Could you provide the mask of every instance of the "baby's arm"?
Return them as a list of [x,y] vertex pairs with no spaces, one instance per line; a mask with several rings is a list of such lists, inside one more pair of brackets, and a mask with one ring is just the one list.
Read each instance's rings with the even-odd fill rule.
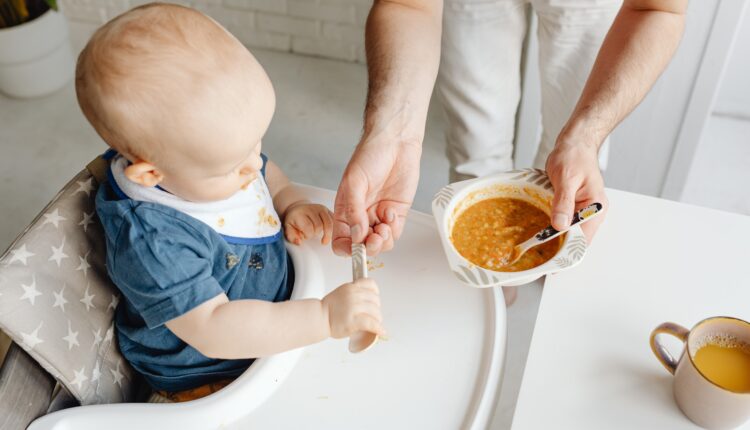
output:
[[257,358],[293,349],[321,341],[329,337],[340,338],[347,337],[358,331],[368,331],[385,335],[381,324],[380,301],[377,287],[372,279],[364,279],[351,283],[343,284],[321,300],[311,299],[280,302],[276,303],[257,300],[229,300],[223,293],[165,324],[174,334],[207,357],[223,359]]
[[287,177],[283,172],[276,164],[269,160],[266,164],[266,172],[265,179],[273,200],[274,207],[280,217],[284,218],[288,210],[292,207],[299,204],[308,204],[310,203],[301,192]]
[[332,234],[332,215],[326,206],[312,203],[306,199],[299,189],[293,184],[289,180],[279,167],[269,160],[266,165],[266,180],[273,199],[275,209],[283,221],[286,239],[291,242],[297,244],[322,232],[321,243],[325,245],[330,242]]

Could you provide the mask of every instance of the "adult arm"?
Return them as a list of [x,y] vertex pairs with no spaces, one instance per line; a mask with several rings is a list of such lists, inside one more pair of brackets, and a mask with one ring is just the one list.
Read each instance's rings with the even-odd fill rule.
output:
[[[559,229],[566,227],[571,222],[573,211],[596,201],[607,204],[603,180],[598,167],[598,150],[602,142],[614,129],[643,99],[665,68],[678,46],[684,27],[687,0],[625,0],[603,43],[580,98],[570,118],[558,136],[555,148],[548,158],[546,168],[555,190],[552,214],[552,224]],[[590,241],[604,217],[601,216],[582,226]]]
[[362,137],[343,175],[336,197],[334,209],[334,251],[339,254],[349,254],[352,242],[365,242],[370,255],[390,249],[403,230],[405,216],[413,201],[419,177],[419,163],[428,107],[439,64],[442,11],[442,0],[375,0],[366,27],[366,47],[369,82]]

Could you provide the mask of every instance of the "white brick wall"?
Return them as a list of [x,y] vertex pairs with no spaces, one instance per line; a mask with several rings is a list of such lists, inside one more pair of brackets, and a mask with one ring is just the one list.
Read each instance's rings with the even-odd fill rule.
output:
[[[372,0],[172,0],[172,2],[196,8],[217,20],[247,46],[263,48],[348,61],[364,62],[364,25]],[[84,26],[93,27],[101,24],[132,7],[150,2],[143,0],[61,0],[62,8],[74,28]]]

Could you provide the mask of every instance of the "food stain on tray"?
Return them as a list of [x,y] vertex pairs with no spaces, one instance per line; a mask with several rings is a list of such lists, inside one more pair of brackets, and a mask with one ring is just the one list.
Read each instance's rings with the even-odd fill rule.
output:
[[367,267],[368,271],[372,271],[383,268],[384,267],[384,263],[376,261],[377,260],[367,260]]

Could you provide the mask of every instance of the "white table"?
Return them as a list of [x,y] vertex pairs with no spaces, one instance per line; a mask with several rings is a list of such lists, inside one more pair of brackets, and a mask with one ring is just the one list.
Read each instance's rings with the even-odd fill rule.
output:
[[583,263],[574,269],[547,278],[513,422],[513,429],[693,429],[698,427],[681,414],[672,397],[672,377],[653,356],[648,344],[650,331],[663,321],[674,321],[689,328],[707,316],[728,315],[750,320],[750,286],[746,274],[750,266],[750,217],[721,212],[618,191],[609,190],[611,209]]

